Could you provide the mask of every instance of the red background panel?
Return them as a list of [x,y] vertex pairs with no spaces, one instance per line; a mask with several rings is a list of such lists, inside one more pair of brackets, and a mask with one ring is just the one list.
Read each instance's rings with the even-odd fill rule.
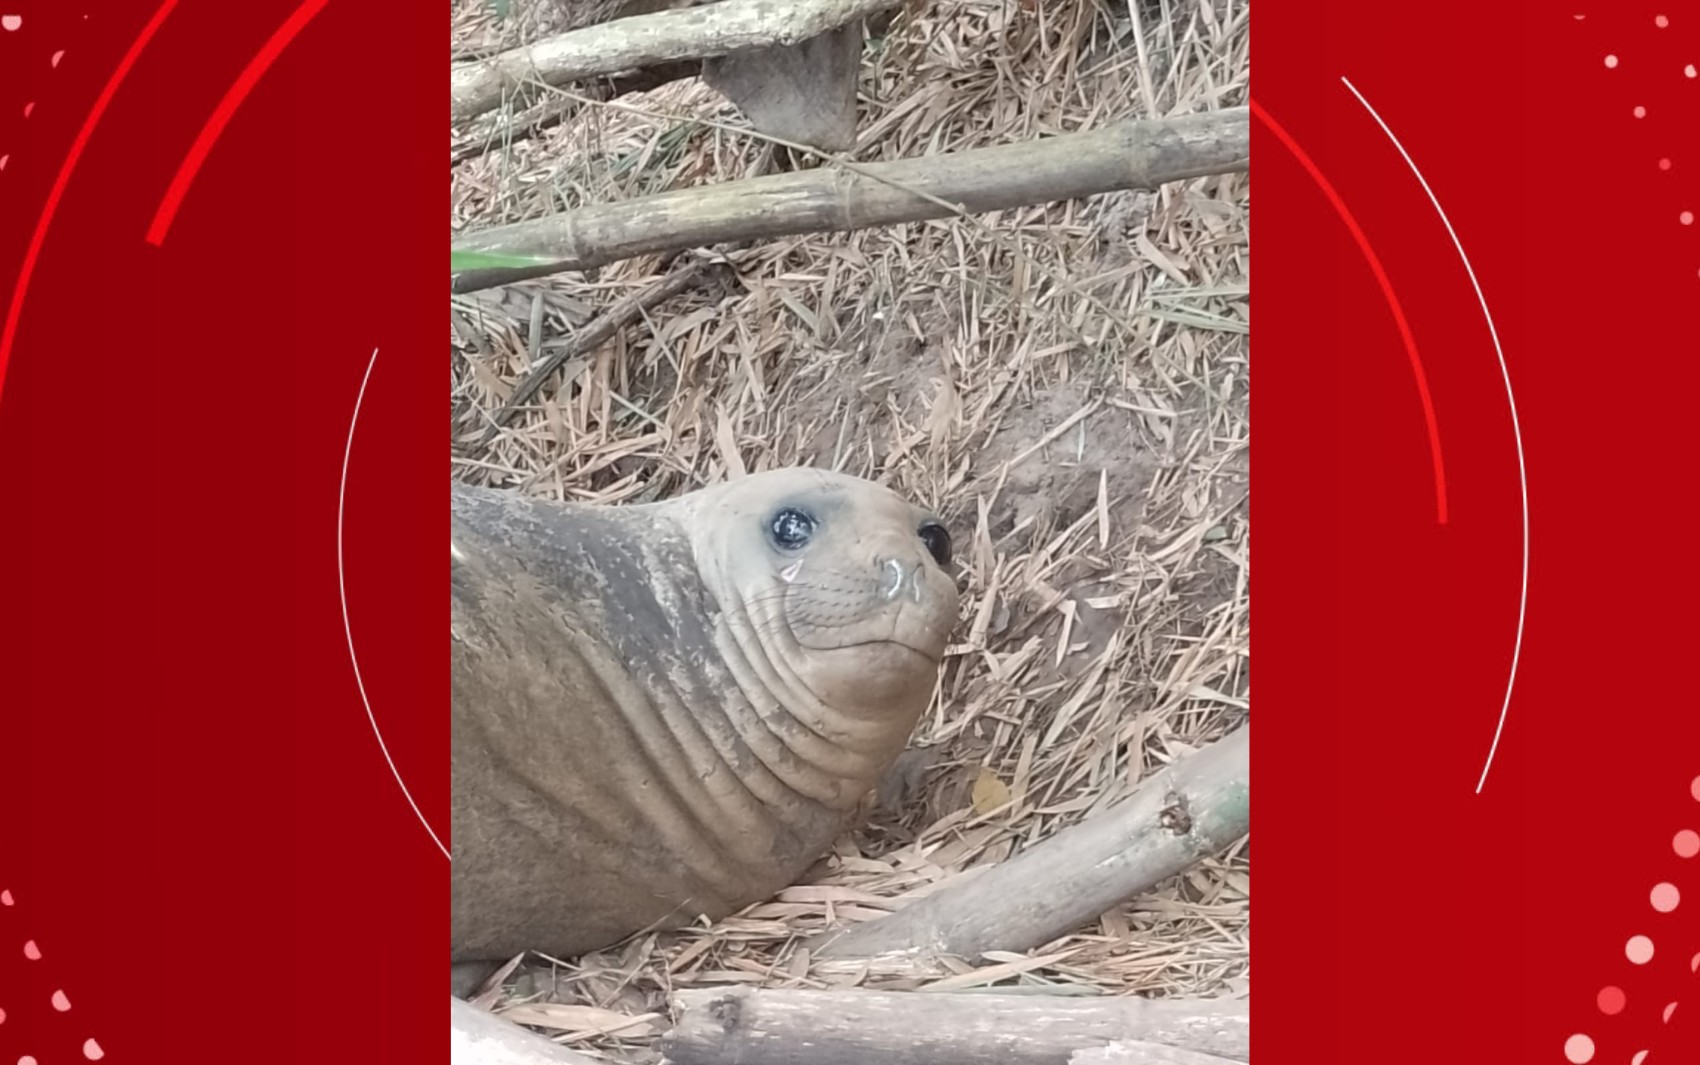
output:
[[[1318,1060],[1563,1062],[1569,1037],[1588,1035],[1598,1062],[1693,1061],[1700,1009],[1700,863],[1673,852],[1675,832],[1700,826],[1700,746],[1688,675],[1695,580],[1686,530],[1693,471],[1700,244],[1679,213],[1700,208],[1699,85],[1682,71],[1700,52],[1700,9],[1688,6],[1331,3],[1263,6],[1256,33],[1254,97],[1310,156],[1366,232],[1409,318],[1434,399],[1451,513],[1440,526],[1422,407],[1392,315],[1359,250],[1316,183],[1265,126],[1255,126],[1258,378],[1255,510],[1262,535],[1254,589],[1263,712],[1259,752],[1259,1047]],[[1504,700],[1517,628],[1523,540],[1516,436],[1496,351],[1466,270],[1419,182],[1341,77],[1349,78],[1402,141],[1453,222],[1498,327],[1522,425],[1530,525],[1527,620],[1507,724],[1483,791],[1476,791]],[[1650,889],[1672,881],[1685,897],[1673,913],[1654,912]],[[1606,1017],[1594,1002],[1605,985],[1626,991],[1627,1009]],[[1630,964],[1624,945],[1640,933],[1656,944],[1651,964]]]
[[[110,1061],[424,1061],[439,1056],[447,864],[392,777],[355,683],[338,594],[338,496],[350,419],[373,348],[379,349],[349,462],[346,558],[349,618],[376,720],[424,812],[441,824],[446,813],[446,670],[440,660],[441,541],[441,376],[424,359],[440,342],[443,179],[425,160],[440,143],[445,51],[441,9],[332,1],[314,16],[261,76],[207,156],[160,247],[143,237],[180,161],[230,85],[297,5],[176,2],[114,92],[65,187],[27,291],[0,402],[0,456],[5,482],[0,557],[9,560],[0,661],[0,885],[12,902],[0,910],[0,1061],[79,1062],[93,1037]],[[60,164],[109,78],[158,3],[65,4],[0,4],[23,24],[0,34],[0,271],[8,293]]]

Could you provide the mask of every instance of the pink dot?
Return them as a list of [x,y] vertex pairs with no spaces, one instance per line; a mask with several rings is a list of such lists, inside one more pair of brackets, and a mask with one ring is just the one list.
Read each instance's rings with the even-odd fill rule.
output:
[[1680,894],[1675,885],[1667,882],[1661,882],[1653,887],[1650,897],[1651,904],[1656,911],[1663,913],[1668,913],[1676,909],[1680,901]]
[[39,948],[34,940],[29,940],[24,945],[23,951],[26,958],[30,960],[39,960],[42,956]]
[[1655,25],[1659,28],[1667,28],[1670,22],[1666,16],[1661,14],[1655,17]]
[[1693,212],[1689,211],[1683,211],[1679,216],[1679,222],[1683,225],[1692,225],[1694,220]]
[[33,110],[34,102],[31,101],[26,103],[23,109],[23,114],[25,118],[28,118]]
[[1634,117],[1638,118],[1644,118],[1646,114],[1646,110],[1644,106],[1636,106],[1633,110]]
[[36,1059],[32,1056],[28,1055],[23,1055],[18,1060],[18,1065],[37,1065]]
[[50,66],[56,68],[65,53],[64,50],[54,52],[50,59]]
[[1584,1065],[1593,1059],[1595,1051],[1594,1043],[1587,1035],[1578,1033],[1573,1035],[1567,1039],[1564,1045],[1565,1058],[1574,1065]]
[[1662,1018],[1663,1022],[1668,1024],[1670,1019],[1674,1012],[1677,1006],[1677,1002],[1673,1001],[1664,1008]]
[[1608,54],[1604,60],[1605,66],[1608,68],[1615,68],[1618,64],[1618,58],[1612,54]]
[[22,26],[22,20],[21,16],[14,14],[0,16],[0,28],[4,28],[7,31],[16,31]]
[[1634,1055],[1631,1060],[1631,1065],[1641,1065],[1646,1059],[1648,1055],[1648,1050],[1641,1050]]
[[1671,160],[1667,158],[1661,158],[1658,163],[1659,169],[1662,171],[1667,171],[1671,169]]
[[1626,957],[1634,964],[1639,965],[1645,964],[1651,960],[1654,954],[1654,945],[1650,938],[1643,935],[1632,936],[1626,943],[1625,950]]
[[1700,833],[1685,829],[1677,833],[1673,841],[1673,848],[1679,857],[1686,858],[1691,858],[1700,853]]
[[1691,793],[1695,800],[1700,802],[1700,776],[1697,776],[1691,784]]
[[104,1055],[104,1051],[95,1039],[90,1038],[85,1041],[83,1048],[84,1057],[91,1061],[101,1059]]
[[10,906],[14,905],[14,900],[10,890],[0,890],[0,905]]
[[4,1010],[0,1008],[0,1024],[4,1023],[6,1015]]
[[1626,1006],[1626,995],[1621,989],[1615,986],[1608,986],[1601,989],[1597,997],[1597,1005],[1601,1012],[1607,1015],[1615,1015],[1621,1012]]
[[71,1005],[63,990],[57,990],[52,994],[51,1002],[54,1009],[60,1012],[68,1011],[71,1007]]
[[1687,64],[1684,69],[1685,76],[1692,79],[1700,75],[1700,71],[1697,71],[1696,65],[1692,64]]

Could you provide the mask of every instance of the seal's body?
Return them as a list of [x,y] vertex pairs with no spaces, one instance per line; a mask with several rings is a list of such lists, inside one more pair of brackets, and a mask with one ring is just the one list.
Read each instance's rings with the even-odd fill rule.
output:
[[779,470],[706,489],[669,502],[617,508],[553,503],[459,485],[452,489],[452,960],[503,960],[530,949],[566,957],[608,945],[636,931],[726,915],[789,884],[827,848],[853,809],[902,749],[932,690],[957,603],[944,531],[933,518],[869,481],[812,470]]

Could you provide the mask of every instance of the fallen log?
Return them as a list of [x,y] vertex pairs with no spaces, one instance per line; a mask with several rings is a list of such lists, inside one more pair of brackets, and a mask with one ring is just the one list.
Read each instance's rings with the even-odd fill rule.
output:
[[1019,144],[734,181],[590,207],[466,234],[452,243],[454,252],[495,255],[533,265],[471,269],[452,274],[452,290],[461,293],[567,270],[584,270],[634,256],[731,242],[870,227],[997,210],[1246,170],[1249,165],[1249,110],[1244,107],[1158,120],[1127,121],[1099,130],[1068,134]]
[[1160,1044],[1240,1062],[1249,1061],[1249,1003],[1234,999],[1147,999],[1128,997],[1088,998],[1007,994],[789,990],[736,988],[677,991],[672,1000],[681,1011],[677,1025],[663,1040],[664,1055],[675,1065],[709,1065],[731,1061],[746,1065],[849,1065],[875,1061],[890,1065],[964,1065],[997,1062],[1012,1065],[1067,1065],[1073,1052],[1126,1041]]
[[1249,832],[1249,723],[1210,746],[1170,766],[1142,783],[1131,797],[1101,813],[1068,828],[958,886],[944,888],[896,912],[821,938],[815,953],[821,958],[867,957],[894,954],[928,958],[946,954],[974,960],[987,950],[1024,951],[1048,942],[1234,842]]
[[576,1053],[543,1037],[451,996],[451,1065],[599,1065],[592,1059]]
[[460,121],[501,106],[505,96],[534,81],[553,86],[676,60],[722,56],[748,49],[794,46],[893,5],[893,0],[724,0],[718,3],[632,16],[586,26],[484,59],[451,67],[451,116]]

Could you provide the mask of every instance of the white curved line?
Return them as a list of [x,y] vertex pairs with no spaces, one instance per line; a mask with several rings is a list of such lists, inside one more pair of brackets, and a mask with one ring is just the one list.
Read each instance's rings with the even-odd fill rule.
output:
[[413,812],[444,856],[452,861],[449,851],[426,820],[402,778],[385,743],[369,702],[355,651],[346,598],[343,539],[343,522],[347,472],[355,429],[369,378],[378,355],[375,347],[362,380],[350,424],[345,450],[339,487],[337,525],[337,562],[339,595],[350,658],[360,695],[371,727],[390,770]]
[[1529,512],[1524,448],[1513,390],[1497,330],[1473,268],[1449,219],[1423,175],[1401,143],[1381,117],[1348,78],[1342,76],[1341,80],[1393,143],[1425,191],[1450,236],[1467,272],[1481,307],[1497,355],[1505,386],[1514,431],[1519,469],[1522,515],[1522,574],[1515,644],[1502,708],[1489,751],[1475,793],[1481,793],[1498,748],[1512,698],[1525,627],[1529,564]]

